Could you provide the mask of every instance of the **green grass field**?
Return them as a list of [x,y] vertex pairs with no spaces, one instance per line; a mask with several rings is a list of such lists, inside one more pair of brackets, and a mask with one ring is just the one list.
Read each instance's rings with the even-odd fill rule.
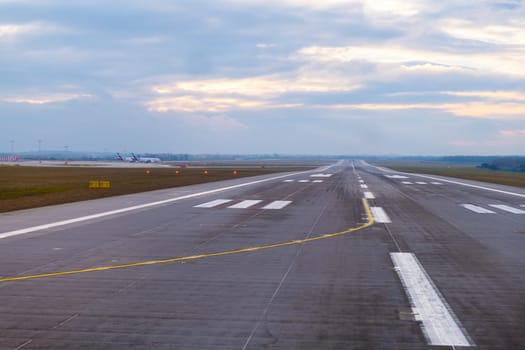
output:
[[462,164],[442,162],[398,161],[375,161],[370,163],[375,165],[387,167],[402,172],[430,174],[465,179],[480,181],[491,183],[507,185],[519,187],[525,187],[525,173],[508,172],[487,170],[477,168],[477,164],[466,163]]
[[[287,166],[242,168],[234,175],[231,167],[225,168],[214,167],[208,169],[208,174],[204,174],[204,169],[181,169],[178,174],[176,168],[151,168],[150,173],[146,174],[146,168],[91,168],[0,166],[0,212],[6,212],[10,211],[98,198],[189,185],[222,180],[288,171],[303,171],[308,169],[304,167]],[[107,189],[102,188],[90,189],[88,185],[90,181],[110,181],[111,187]]]

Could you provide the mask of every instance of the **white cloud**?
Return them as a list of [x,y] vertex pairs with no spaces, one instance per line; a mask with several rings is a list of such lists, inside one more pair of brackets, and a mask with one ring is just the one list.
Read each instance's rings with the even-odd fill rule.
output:
[[437,65],[476,70],[481,73],[503,73],[511,76],[520,75],[525,75],[525,67],[524,52],[517,50],[470,53],[459,53],[411,48],[405,46],[389,44],[388,46],[343,46],[339,47],[321,46],[313,46],[302,48],[294,55],[295,59],[308,62],[335,63],[348,63],[354,61],[366,61],[378,63],[396,64],[402,66],[406,69],[411,69],[407,63],[414,62],[426,62],[419,64],[419,69],[425,69],[435,70]]
[[0,40],[14,40],[26,35],[39,35],[59,32],[67,30],[59,25],[53,23],[43,22],[33,22],[35,23],[16,24],[12,23],[0,24]]
[[521,46],[525,45],[525,23],[517,21],[510,21],[510,23],[489,25],[485,25],[481,23],[476,23],[472,21],[461,19],[447,19],[442,21],[441,25],[439,26],[442,31],[454,37],[463,39],[480,41],[488,43],[515,46]]
[[240,98],[222,97],[207,97],[185,96],[174,96],[176,97],[155,98],[145,103],[149,111],[156,112],[181,111],[184,112],[223,112],[235,110],[250,109],[285,108],[289,108],[298,107],[298,104],[282,104],[269,102],[262,100]]
[[500,103],[478,102],[467,102],[465,103],[384,103],[362,104],[346,104],[324,105],[316,105],[315,107],[319,108],[341,110],[352,110],[387,111],[412,110],[416,109],[427,110],[439,110],[451,113],[460,117],[465,117],[485,119],[496,119],[503,120],[507,119],[520,120],[525,120],[525,103]]
[[282,102],[284,95],[294,93],[318,93],[351,91],[360,87],[347,77],[330,72],[312,71],[303,68],[298,73],[285,75],[256,76],[248,78],[230,78],[180,81],[175,83],[155,86],[151,89],[157,96],[146,103],[150,111],[162,112],[172,110],[184,111],[188,112],[193,111],[222,112],[239,109],[272,108],[293,108],[303,105],[293,102]]
[[2,99],[4,102],[13,103],[32,104],[37,105],[50,104],[70,101],[72,100],[76,100],[93,98],[93,96],[89,94],[77,93],[53,93],[51,94],[41,94],[29,96],[27,95],[22,95],[6,97]]

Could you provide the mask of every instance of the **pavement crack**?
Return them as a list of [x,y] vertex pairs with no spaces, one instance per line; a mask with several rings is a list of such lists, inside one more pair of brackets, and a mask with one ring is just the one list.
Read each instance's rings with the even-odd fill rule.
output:
[[[273,302],[280,290],[291,271],[295,264],[297,259],[301,253],[303,248],[304,243],[301,243],[288,267],[286,271],[282,277],[273,293],[256,323],[247,339],[242,348],[242,350],[246,349],[263,321],[265,320],[269,310]],[[323,208],[318,216],[312,225],[305,239],[309,239],[314,230],[327,208],[329,204],[325,204]]]

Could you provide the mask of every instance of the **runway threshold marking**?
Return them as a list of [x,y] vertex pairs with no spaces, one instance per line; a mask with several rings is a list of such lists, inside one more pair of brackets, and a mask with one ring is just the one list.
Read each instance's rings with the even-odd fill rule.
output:
[[495,214],[495,212],[482,207],[471,204],[461,204],[461,206],[476,213],[481,214]]
[[421,322],[420,327],[426,338],[429,345],[440,346],[473,346],[466,332],[448,304],[413,253],[396,253],[390,253],[390,255],[396,271],[404,287],[406,293],[409,298],[416,320]]
[[231,199],[219,199],[211,201],[205,203],[194,206],[196,208],[212,208],[223,204],[228,203],[232,201]]
[[0,283],[17,281],[29,280],[50,277],[54,277],[101,271],[129,268],[136,267],[171,263],[221,256],[237,254],[257,251],[282,247],[295,245],[312,242],[344,235],[368,228],[374,224],[374,219],[366,198],[362,198],[362,203],[365,209],[367,217],[367,222],[359,226],[334,233],[325,234],[309,238],[258,246],[249,247],[233,250],[180,257],[171,258],[138,262],[126,264],[102,266],[83,269],[64,271],[22,276],[17,276],[0,278]]
[[512,207],[507,205],[489,204],[489,206],[504,211],[515,214],[525,214],[525,210],[520,209]]
[[240,209],[246,209],[251,207],[263,201],[261,200],[244,200],[236,204],[230,206],[227,208]]
[[281,209],[289,205],[293,201],[277,200],[276,200],[265,206],[261,209],[274,210],[276,210]]

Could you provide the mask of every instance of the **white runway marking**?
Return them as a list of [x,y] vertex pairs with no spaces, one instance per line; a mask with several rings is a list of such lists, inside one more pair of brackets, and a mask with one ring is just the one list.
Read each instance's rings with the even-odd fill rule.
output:
[[281,209],[289,205],[293,201],[288,201],[276,200],[278,201],[274,201],[267,205],[262,208],[263,209],[268,209],[272,210]]
[[393,264],[409,298],[413,312],[417,320],[421,322],[421,328],[426,338],[429,345],[442,346],[473,346],[466,332],[446,301],[436,287],[414,254],[410,253],[390,253]]
[[405,179],[409,178],[407,176],[399,175],[384,175],[385,177],[397,179]]
[[467,209],[480,214],[495,214],[495,212],[484,208],[482,207],[470,204],[461,204],[461,206]]
[[411,185],[413,183],[409,181],[402,181],[402,184],[409,185]]
[[228,203],[232,201],[231,199],[217,199],[219,200],[215,200],[198,205],[197,205],[193,207],[200,208],[212,208],[223,204]]
[[244,200],[236,204],[230,206],[227,208],[240,209],[246,209],[263,201],[261,200]]
[[438,182],[431,182],[431,184],[436,185],[442,185],[442,183]]
[[205,195],[221,192],[232,189],[239,188],[280,179],[307,172],[297,172],[289,174],[253,181],[238,184],[195,193],[186,195],[153,202],[123,208],[99,213],[50,223],[6,232],[0,234],[0,239],[24,234],[67,225],[101,218],[147,208],[175,202],[181,200],[193,198]]
[[320,173],[318,174],[313,174],[309,176],[314,177],[320,177],[327,178],[332,176],[334,174],[326,173],[328,174]]
[[364,195],[366,199],[375,199],[375,197],[373,193],[371,192],[364,192]]
[[470,184],[462,182],[449,180],[440,178],[437,178],[432,176],[422,175],[418,174],[417,176],[433,180],[460,185],[463,186],[490,191],[505,194],[514,196],[523,197],[525,198],[525,194],[507,191],[497,189],[488,187]]
[[316,183],[323,183],[324,180],[321,180],[317,179],[319,180],[314,180],[311,182]]
[[500,210],[515,214],[525,214],[525,210],[524,210],[517,208],[512,207],[507,205],[503,205],[491,204],[488,206],[495,208],[500,209]]
[[391,221],[389,217],[383,209],[382,207],[370,207],[375,222],[380,223],[391,223]]
[[293,179],[288,179],[286,180],[282,181],[284,182],[295,182],[295,180]]
[[310,181],[308,180],[299,180],[298,182],[302,183],[306,183]]
[[364,180],[359,180],[359,183],[364,183]]
[[360,184],[361,188],[366,189],[369,187],[365,184],[361,184],[361,186]]
[[427,184],[427,182],[417,181],[416,184],[425,185]]

